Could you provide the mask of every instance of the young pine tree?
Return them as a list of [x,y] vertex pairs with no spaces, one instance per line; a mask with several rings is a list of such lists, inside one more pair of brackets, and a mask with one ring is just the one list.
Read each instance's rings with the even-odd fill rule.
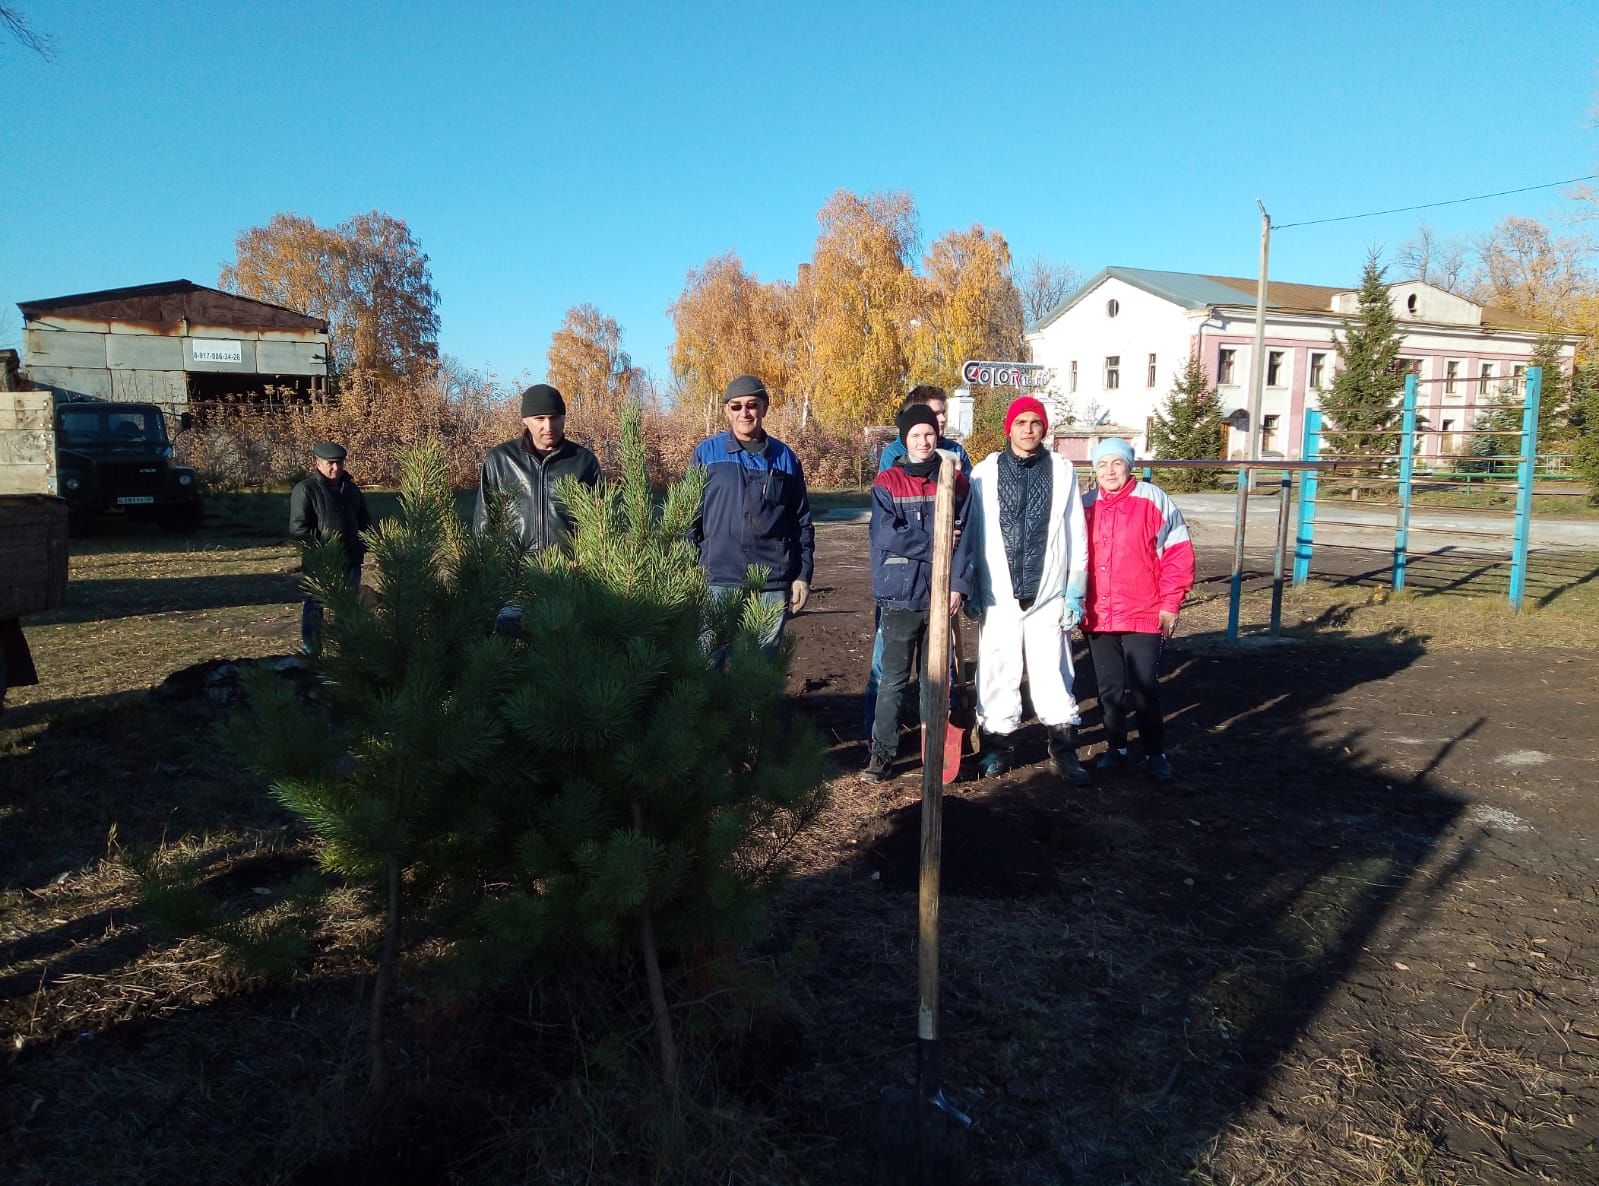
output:
[[1588,485],[1588,503],[1599,507],[1599,359],[1590,358],[1578,364],[1572,377],[1571,393],[1572,450],[1574,468]]
[[[1191,355],[1160,408],[1153,417],[1148,436],[1151,450],[1155,456],[1168,459],[1213,460],[1221,458],[1223,449],[1223,419],[1218,398],[1197,356]],[[1218,475],[1213,471],[1181,469],[1168,471],[1163,477],[1164,485],[1173,490],[1199,490],[1216,486]]]
[[[483,902],[468,957],[486,963],[573,951],[638,952],[646,974],[665,1081],[675,1083],[676,1054],[660,968],[660,953],[752,938],[763,921],[764,893],[785,843],[821,809],[822,748],[815,732],[783,710],[787,650],[774,661],[762,656],[758,642],[771,614],[753,595],[709,612],[705,580],[687,533],[699,507],[703,473],[692,471],[658,502],[648,483],[640,411],[630,406],[622,414],[622,478],[593,491],[566,482],[560,492],[577,521],[570,555],[547,553],[524,569],[518,599],[526,615],[505,716],[511,759],[527,780],[494,803],[496,828],[484,862],[493,880],[510,888]],[[725,647],[727,658],[718,667],[707,660]]]
[[380,598],[370,604],[348,579],[337,539],[305,548],[307,585],[332,614],[319,664],[332,706],[328,719],[310,709],[285,685],[264,670],[248,685],[253,713],[234,718],[230,739],[251,765],[270,777],[272,795],[304,821],[316,838],[323,868],[364,889],[383,928],[368,1019],[369,1096],[381,1100],[388,1083],[384,1030],[387,996],[411,920],[438,900],[476,892],[478,881],[468,853],[492,832],[496,821],[479,804],[481,786],[516,777],[501,763],[506,747],[504,703],[512,670],[509,642],[488,629],[513,588],[514,558],[498,507],[481,539],[467,533],[453,504],[442,448],[434,441],[403,457],[402,512],[367,535]]
[[1397,452],[1404,376],[1395,369],[1402,338],[1384,281],[1384,272],[1374,252],[1364,266],[1358,300],[1358,315],[1354,320],[1345,319],[1343,336],[1334,340],[1342,364],[1334,378],[1332,387],[1321,395],[1321,407],[1329,423],[1325,437],[1328,452],[1334,456],[1383,458]]
[[1558,452],[1570,441],[1572,425],[1571,378],[1561,354],[1562,339],[1552,334],[1542,334],[1536,341],[1529,365],[1541,368],[1540,398],[1537,449],[1540,453]]

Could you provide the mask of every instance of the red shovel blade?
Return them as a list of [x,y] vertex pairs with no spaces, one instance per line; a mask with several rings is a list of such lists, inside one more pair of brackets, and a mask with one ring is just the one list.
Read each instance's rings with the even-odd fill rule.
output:
[[[945,730],[942,769],[942,784],[949,785],[958,780],[965,737],[965,729],[953,723],[948,723]],[[926,725],[921,728],[922,742],[922,759],[925,765],[927,757],[926,736]]]

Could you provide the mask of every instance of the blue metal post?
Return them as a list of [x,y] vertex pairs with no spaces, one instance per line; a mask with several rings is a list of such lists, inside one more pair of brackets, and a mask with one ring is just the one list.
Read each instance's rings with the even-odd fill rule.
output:
[[1414,372],[1406,374],[1404,391],[1399,463],[1398,508],[1391,584],[1394,593],[1402,593],[1405,584],[1409,525],[1413,483],[1413,467],[1416,439],[1417,401],[1417,376]]
[[1523,608],[1529,549],[1534,473],[1541,392],[1541,368],[1534,366],[1527,370],[1520,458],[1518,464],[1518,479],[1512,559],[1509,590],[1509,604],[1517,613]]
[[1235,506],[1235,535],[1234,560],[1230,584],[1227,635],[1230,642],[1238,639],[1242,586],[1242,578],[1248,510],[1249,470],[1241,466],[1237,472],[1238,482]]
[[[1303,586],[1307,582],[1312,555],[1317,493],[1319,482],[1318,471],[1311,469],[1304,472],[1301,485],[1292,581],[1295,587]],[[1306,461],[1319,461],[1322,427],[1322,413],[1318,410],[1308,409],[1304,415],[1302,459]]]

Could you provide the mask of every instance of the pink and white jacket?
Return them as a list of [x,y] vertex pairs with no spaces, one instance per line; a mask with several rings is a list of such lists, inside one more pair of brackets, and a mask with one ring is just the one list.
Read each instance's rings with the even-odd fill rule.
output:
[[1087,526],[1088,580],[1083,629],[1093,632],[1159,633],[1161,611],[1177,612],[1195,579],[1195,557],[1188,528],[1174,500],[1157,486],[1130,476],[1126,485],[1112,495],[1096,487],[1082,495]]

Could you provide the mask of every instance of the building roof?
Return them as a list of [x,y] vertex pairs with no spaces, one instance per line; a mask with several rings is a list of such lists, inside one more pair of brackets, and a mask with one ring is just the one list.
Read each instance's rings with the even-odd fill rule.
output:
[[272,329],[296,329],[327,333],[327,321],[289,308],[211,288],[182,279],[171,281],[20,302],[17,306],[27,321],[52,314],[103,320],[123,320],[173,326],[184,320],[209,325]]
[[[1255,307],[1257,278],[1231,277],[1112,266],[1103,269],[1028,329],[1038,331],[1057,319],[1108,278],[1117,278],[1192,311],[1212,307]],[[1268,280],[1266,306],[1277,312],[1315,314],[1343,317],[1332,310],[1335,297],[1355,289]],[[1511,310],[1483,305],[1483,328],[1539,332],[1550,328]]]

